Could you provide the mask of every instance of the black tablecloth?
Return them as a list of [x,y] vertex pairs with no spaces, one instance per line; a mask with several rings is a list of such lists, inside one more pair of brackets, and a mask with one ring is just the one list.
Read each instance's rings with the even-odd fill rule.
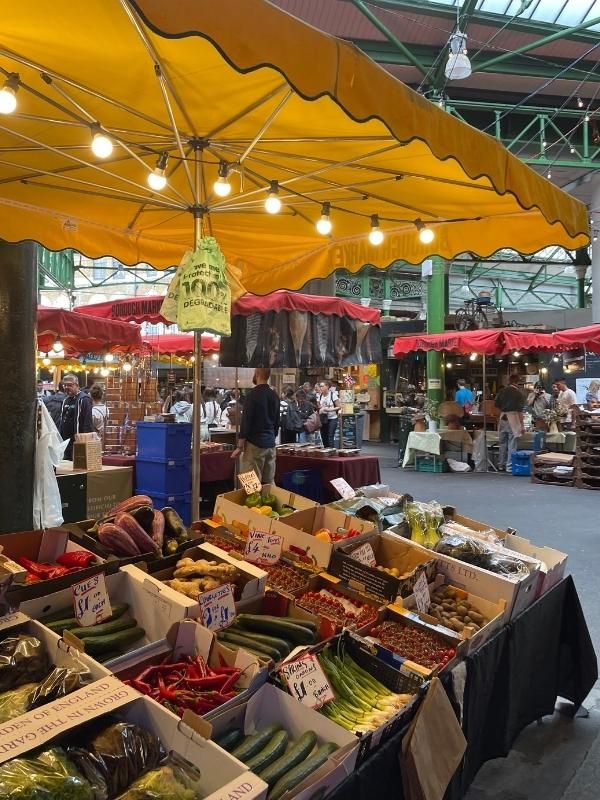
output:
[[379,461],[377,457],[371,456],[350,456],[323,458],[278,453],[276,463],[276,483],[280,484],[283,474],[297,470],[314,469],[320,472],[326,503],[339,499],[339,495],[330,484],[330,480],[341,477],[345,479],[352,488],[378,483],[381,481]]
[[[579,707],[598,678],[596,657],[573,581],[570,575],[539,599],[476,652],[466,658],[466,664],[455,669],[467,669],[464,687],[462,725],[468,744],[463,765],[448,788],[446,800],[458,800],[463,797],[480,767],[486,760],[507,755],[515,739],[524,727],[545,715],[553,713],[557,696],[565,697]],[[327,800],[365,800],[384,795],[395,800],[404,800],[399,757],[404,730],[381,746],[329,796]],[[453,689],[453,675],[444,675],[443,682],[455,708],[460,705]]]

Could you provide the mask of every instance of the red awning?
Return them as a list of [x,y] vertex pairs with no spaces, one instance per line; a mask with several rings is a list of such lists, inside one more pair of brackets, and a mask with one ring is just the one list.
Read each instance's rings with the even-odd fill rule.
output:
[[316,296],[281,290],[262,296],[247,294],[238,299],[232,306],[232,316],[238,315],[247,316],[257,312],[264,314],[271,311],[297,311],[316,314],[333,315],[361,321],[379,326],[381,313],[378,309],[373,309],[345,300],[334,297],[322,296]]
[[88,317],[67,310],[38,307],[37,318],[37,346],[39,351],[48,352],[58,337],[66,352],[71,353],[104,352],[123,353],[140,352],[143,348],[139,327],[126,323]]
[[88,305],[77,306],[74,310],[79,314],[93,316],[97,318],[116,320],[124,322],[135,322],[139,324],[143,322],[154,324],[163,323],[168,325],[172,324],[160,315],[160,309],[164,300],[164,296],[140,296]]
[[[194,351],[194,338],[193,334],[164,334],[166,335],[144,336],[144,342],[152,351],[161,355],[169,354],[176,355],[191,355]],[[218,352],[220,348],[220,338],[207,333],[201,334],[201,348],[203,353]]]
[[589,351],[596,353],[600,353],[600,324],[588,326],[560,331],[553,333],[554,347],[555,351],[562,351],[584,347]]
[[445,351],[460,354],[467,354],[474,353],[490,355],[503,353],[504,347],[504,331],[499,329],[483,329],[479,330],[462,332],[452,331],[436,334],[427,334],[412,336],[400,336],[395,339],[393,349],[394,356],[399,357],[418,350],[424,350]]

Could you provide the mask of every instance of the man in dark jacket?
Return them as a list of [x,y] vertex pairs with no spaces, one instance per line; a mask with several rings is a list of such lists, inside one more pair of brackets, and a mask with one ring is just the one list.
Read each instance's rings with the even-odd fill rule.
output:
[[73,460],[73,445],[76,434],[94,432],[92,412],[92,402],[89,396],[81,391],[77,377],[69,374],[64,377],[62,382],[66,396],[62,404],[59,431],[64,441],[69,438],[69,444],[65,451],[64,460]]
[[63,402],[66,396],[64,392],[64,389],[62,381],[58,385],[57,390],[52,394],[46,395],[43,400],[56,426],[60,430],[60,426]]
[[232,452],[232,459],[241,455],[239,472],[242,473],[254,470],[263,484],[273,483],[275,475],[275,460],[276,456],[275,443],[279,428],[280,412],[280,403],[278,395],[269,387],[270,369],[257,368],[253,380],[255,387],[247,396],[241,422],[240,436],[237,449]]
[[520,376],[516,374],[511,374],[509,380],[509,384],[498,392],[495,401],[495,405],[501,413],[498,427],[499,437],[499,470],[512,473],[512,455],[516,448],[517,438],[524,433],[523,420],[523,408],[527,399],[518,387]]

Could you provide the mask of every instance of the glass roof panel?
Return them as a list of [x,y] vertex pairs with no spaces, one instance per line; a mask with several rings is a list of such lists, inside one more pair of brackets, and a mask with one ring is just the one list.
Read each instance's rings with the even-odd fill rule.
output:
[[[516,20],[530,20],[553,24],[563,27],[574,27],[585,21],[600,17],[600,0],[478,0],[476,7],[477,11],[481,11],[506,16],[508,22],[512,17]],[[451,6],[462,5],[463,0],[428,0],[429,4]],[[585,30],[600,31],[600,22]]]

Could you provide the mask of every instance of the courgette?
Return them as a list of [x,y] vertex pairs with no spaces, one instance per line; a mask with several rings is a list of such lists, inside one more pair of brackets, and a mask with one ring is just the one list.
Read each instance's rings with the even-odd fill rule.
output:
[[282,729],[280,724],[271,724],[253,734],[246,736],[242,742],[231,751],[231,755],[238,759],[244,763],[263,749],[277,732]]
[[257,754],[245,762],[248,769],[255,773],[265,768],[274,761],[284,754],[289,740],[288,732],[284,730],[280,730],[271,738],[266,746]]
[[336,744],[329,742],[318,748],[314,754],[299,764],[280,779],[269,792],[267,796],[267,800],[278,800],[288,791],[292,789],[296,786],[325,763],[329,757],[338,747]]
[[237,621],[240,626],[249,630],[276,636],[288,640],[297,644],[311,644],[315,642],[316,635],[309,628],[276,618],[268,618],[259,616],[244,614],[237,616]]
[[69,606],[61,609],[43,616],[38,620],[46,625],[49,623],[69,618],[73,616],[73,606],[72,604]]
[[216,738],[215,741],[220,747],[229,752],[238,744],[241,742],[244,737],[243,730],[237,728],[226,732],[226,733],[221,736]]
[[246,646],[251,647],[256,651],[260,652],[277,662],[282,660],[283,656],[279,650],[262,644],[255,640],[240,634],[227,631],[223,631],[218,635],[218,639],[223,642],[236,644],[243,648]]
[[[74,628],[78,625],[77,619],[73,615],[73,606],[68,609],[63,609],[60,613],[62,615],[55,618],[55,614],[43,617],[39,621],[55,632],[62,632],[62,630]],[[116,604],[112,606],[112,613],[109,619],[111,621],[118,619],[129,610],[129,605],[125,603],[120,604]]]
[[246,645],[242,648],[241,646],[234,644],[230,642],[225,642],[226,646],[230,649],[234,650],[238,650],[243,649],[247,653],[253,655],[262,661],[267,662],[271,660],[264,652],[260,652],[251,647]]
[[258,776],[272,787],[285,775],[309,756],[317,742],[317,735],[312,731],[307,731],[291,746],[289,750],[266,768],[257,772]]
[[121,618],[98,624],[94,626],[80,627],[81,626],[70,628],[68,632],[80,639],[85,639],[113,633],[135,627],[137,624],[136,620],[130,617],[121,617]]
[[291,650],[290,644],[283,639],[257,633],[234,625],[228,629],[233,633],[239,634],[267,646],[272,647],[279,651],[283,658],[287,656]]
[[100,655],[109,651],[117,650],[121,651],[131,644],[144,636],[145,632],[143,628],[139,627],[134,627],[114,633],[85,639],[85,652],[91,655]]
[[281,622],[295,624],[308,629],[316,633],[318,628],[318,624],[310,620],[288,616],[280,617],[269,615],[240,614],[236,619],[236,621],[240,619],[240,617],[245,618],[252,618],[271,621],[276,623]]

